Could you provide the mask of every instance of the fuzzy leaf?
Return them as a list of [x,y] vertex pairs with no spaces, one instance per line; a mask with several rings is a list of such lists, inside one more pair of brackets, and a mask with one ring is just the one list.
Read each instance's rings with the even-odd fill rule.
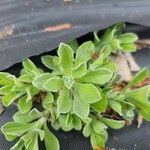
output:
[[137,41],[138,38],[136,34],[132,33],[123,33],[125,34],[121,34],[118,38],[121,43],[131,43]]
[[94,54],[95,50],[95,46],[94,46],[93,42],[89,41],[84,43],[77,49],[76,58],[77,59],[78,59],[82,61],[86,62],[91,59],[93,54]]
[[75,81],[73,77],[65,76],[62,77],[62,78],[66,87],[69,89],[71,89],[71,88],[73,85]]
[[133,43],[128,43],[126,44],[121,44],[120,46],[122,51],[127,52],[135,52],[137,49],[136,45]]
[[2,101],[5,107],[6,106],[7,107],[14,101],[24,94],[25,93],[21,92],[19,93],[11,93],[6,95],[2,97]]
[[72,70],[73,64],[73,58],[74,60],[73,55],[73,51],[70,46],[63,43],[62,42],[59,46],[58,53],[59,59],[59,63],[61,64],[59,64],[61,69],[65,75],[70,75]]
[[99,69],[95,71],[91,71],[89,72],[81,78],[78,80],[81,82],[85,82],[97,84],[101,84],[102,85],[106,83],[112,78],[113,74],[110,70],[106,69]]
[[39,91],[37,88],[31,85],[32,86],[28,86],[26,89],[27,95],[27,101],[30,101],[34,95],[36,95]]
[[7,85],[14,84],[15,78],[15,76],[8,73],[0,72],[0,85]]
[[13,116],[13,120],[14,118],[15,122],[22,123],[22,124],[25,123],[23,124],[31,122],[34,120],[39,119],[42,115],[38,110],[34,108],[35,109],[33,109],[29,112],[26,113],[18,112]]
[[68,43],[68,44],[72,49],[75,53],[76,52],[79,46],[78,42],[76,41],[78,40],[73,40]]
[[79,117],[78,119],[78,117],[74,115],[73,120],[73,125],[76,130],[81,130],[82,128],[82,123],[80,119]]
[[12,93],[13,85],[7,85],[0,88],[0,95],[5,95],[11,93]]
[[63,87],[63,82],[61,78],[57,77],[52,77],[54,78],[49,79],[43,86],[47,91],[56,92],[62,89]]
[[102,99],[99,101],[92,104],[91,106],[95,111],[100,112],[105,112],[107,107],[107,98],[103,93],[102,95]]
[[50,104],[54,102],[54,98],[51,92],[48,92],[43,100],[43,107],[45,108],[49,108],[49,106],[52,105]]
[[82,84],[78,83],[77,85],[76,83],[76,89],[82,100],[89,104],[91,104],[96,102],[102,99],[101,95],[99,91],[94,85],[90,84]]
[[42,74],[38,76],[33,80],[32,84],[37,88],[43,90],[44,89],[43,85],[51,78],[54,77],[49,73],[46,73]]
[[109,102],[109,106],[116,112],[121,116],[122,116],[122,107],[120,103],[116,101],[110,100]]
[[27,100],[27,98],[28,97],[24,96],[20,98],[18,102],[18,107],[21,112],[25,113],[31,110],[32,106],[32,100]]
[[101,118],[100,120],[104,123],[111,128],[115,129],[119,129],[123,127],[125,125],[125,121],[116,120],[105,118]]
[[27,74],[21,75],[19,78],[20,81],[27,83],[31,83],[32,82],[34,78],[33,74],[29,73]]
[[79,64],[78,66],[73,69],[73,76],[76,78],[80,78],[84,76],[87,72],[87,68],[86,63],[82,62],[84,63]]
[[57,101],[58,111],[60,113],[66,113],[70,111],[72,106],[71,101],[71,99],[69,91],[67,88],[63,88],[65,89],[61,90]]
[[20,139],[10,150],[22,150],[24,146],[24,144],[23,140]]
[[88,123],[84,126],[82,133],[83,131],[83,135],[86,137],[89,137],[91,133],[91,125],[92,124]]

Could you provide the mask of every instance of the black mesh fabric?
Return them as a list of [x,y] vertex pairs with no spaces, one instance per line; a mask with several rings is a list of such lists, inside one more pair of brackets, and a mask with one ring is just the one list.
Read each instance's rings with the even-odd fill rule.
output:
[[[71,2],[64,2],[64,0],[0,0],[0,70],[5,69],[14,64],[18,62],[21,62],[24,58],[40,54],[47,51],[51,50],[57,47],[60,42],[65,42],[85,34],[91,31],[96,30],[100,30],[105,28],[115,23],[120,22],[129,22],[149,26],[150,24],[150,0],[128,0],[124,1],[116,0],[71,0]],[[58,25],[65,24],[67,23],[70,24],[71,28],[53,32],[44,32],[46,27]]]

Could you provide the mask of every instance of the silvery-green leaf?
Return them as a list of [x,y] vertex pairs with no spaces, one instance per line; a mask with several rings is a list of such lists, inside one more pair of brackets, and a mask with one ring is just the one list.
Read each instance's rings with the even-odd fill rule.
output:
[[64,85],[62,79],[58,77],[54,77],[50,79],[42,86],[48,91],[55,92],[56,92],[62,89]]
[[76,59],[82,60],[82,61],[86,62],[92,58],[92,56],[95,52],[95,47],[93,42],[91,41],[90,41],[83,43],[77,50],[76,55]]
[[102,99],[99,101],[92,104],[91,106],[95,111],[100,112],[105,112],[107,107],[107,98],[103,93],[102,95]]
[[73,118],[73,125],[76,130],[81,130],[82,128],[82,122],[80,118],[74,115]]
[[54,102],[54,98],[51,92],[48,92],[43,100],[43,103],[42,104],[44,108],[49,108],[49,106],[52,105],[50,104]]
[[49,79],[53,77],[52,74],[48,73],[43,73],[45,74],[42,74],[38,76],[33,80],[32,84],[39,89],[43,90],[44,89],[43,86]]
[[0,95],[5,95],[11,93],[12,93],[13,85],[6,85],[0,88]]
[[58,112],[61,113],[66,113],[70,111],[72,106],[71,101],[71,97],[68,89],[66,88],[65,88],[61,90],[57,101]]
[[80,64],[73,69],[73,76],[76,78],[80,78],[84,76],[87,72],[87,66],[85,62],[84,62]]
[[13,116],[13,120],[14,118],[15,122],[22,123],[22,124],[25,123],[23,124],[27,123],[32,122],[32,121],[37,119],[41,117],[42,116],[41,112],[40,112],[35,108],[33,109],[29,112],[26,113],[18,112]]
[[28,101],[26,96],[21,97],[18,101],[18,107],[21,112],[25,113],[31,110],[32,108],[32,100],[31,99],[29,100]]
[[78,49],[79,45],[76,39],[75,40],[71,40],[68,44],[75,53],[76,53],[77,49]]
[[48,68],[53,70],[57,70],[56,71],[60,69],[58,68],[59,62],[59,58],[57,56],[45,55],[46,56],[42,56],[41,59],[43,64]]
[[138,40],[138,36],[136,34],[132,33],[123,33],[125,34],[121,34],[118,38],[118,40],[122,43],[130,43],[134,42]]
[[24,94],[23,92],[18,92],[20,93],[11,93],[6,95],[2,97],[2,101],[5,107],[6,106],[7,107],[14,101]]
[[65,86],[69,89],[71,89],[71,88],[73,85],[75,81],[73,77],[67,76],[63,76],[62,79],[64,82]]
[[111,51],[114,53],[118,52],[117,51],[120,47],[120,41],[116,39],[114,39],[109,43],[111,47]]
[[76,91],[80,96],[81,99],[87,103],[90,104],[94,103],[101,100],[102,99],[101,95],[99,91],[94,85],[90,84],[87,84],[83,83],[85,84],[77,83],[76,86]]
[[81,82],[86,82],[91,83],[98,84],[102,85],[106,83],[112,78],[113,74],[110,70],[102,68],[100,69],[99,69],[95,71],[91,71],[89,72],[81,78],[78,80]]
[[3,85],[7,85],[14,84],[15,76],[8,73],[0,72],[0,84]]
[[89,123],[87,123],[84,127],[82,132],[85,137],[89,137],[91,133],[91,124]]
[[18,78],[21,82],[30,83],[32,82],[34,78],[32,73],[30,73],[22,75]]
[[59,65],[61,69],[65,76],[66,75],[70,75],[72,71],[73,63],[73,58],[74,60],[73,55],[73,51],[70,46],[63,43],[62,42],[59,46],[58,52],[59,60]]
[[128,43],[126,44],[121,44],[120,47],[122,51],[127,52],[135,52],[137,50],[137,46],[133,43]]
[[115,120],[107,118],[101,118],[100,120],[104,123],[109,127],[114,129],[118,129],[122,128],[125,124],[125,121],[121,120]]
[[116,101],[110,100],[109,103],[108,103],[111,108],[121,116],[123,115],[122,112],[122,107],[120,103]]
[[27,101],[30,101],[34,95],[36,95],[39,91],[37,88],[31,85],[32,86],[28,86],[26,89],[27,95]]
[[50,131],[45,123],[44,127],[45,135],[44,141],[46,149],[47,150],[60,150],[60,147],[59,142],[55,135],[51,132]]

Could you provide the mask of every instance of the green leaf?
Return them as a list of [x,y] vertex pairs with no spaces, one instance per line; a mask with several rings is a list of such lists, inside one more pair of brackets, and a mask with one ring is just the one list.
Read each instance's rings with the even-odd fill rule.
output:
[[114,53],[118,52],[117,51],[120,47],[120,41],[116,39],[114,39],[109,43],[111,47],[111,51]]
[[30,59],[27,59],[23,61],[23,65],[24,69],[28,71],[29,72],[38,72],[38,69],[35,65]]
[[91,125],[92,124],[88,123],[84,126],[82,133],[83,131],[83,135],[86,137],[89,137],[91,133]]
[[104,149],[105,146],[105,142],[102,136],[98,134],[94,133],[92,133],[90,139],[93,149]]
[[8,73],[0,72],[0,84],[3,85],[7,85],[14,84],[15,76]]
[[58,68],[59,62],[59,58],[56,56],[44,55],[46,56],[42,56],[41,59],[43,64],[48,68],[52,70],[58,71],[60,69]]
[[54,77],[50,79],[42,86],[48,91],[55,92],[57,92],[62,89],[64,85],[62,79],[58,77]]
[[137,49],[136,45],[133,43],[128,43],[126,44],[121,44],[120,46],[122,51],[127,52],[135,52]]
[[65,86],[69,89],[71,89],[71,88],[73,85],[75,81],[73,77],[67,76],[63,76],[62,79],[64,82]]
[[5,95],[11,93],[12,93],[13,85],[7,85],[0,88],[0,95]]
[[120,120],[116,120],[105,118],[103,118],[99,119],[109,127],[114,129],[118,129],[122,128],[125,124],[125,121],[121,120],[120,122]]
[[10,150],[22,150],[24,146],[24,144],[23,140],[20,139]]
[[89,72],[81,78],[78,80],[81,82],[85,82],[97,84],[101,84],[102,85],[106,83],[112,78],[113,74],[110,70],[106,69],[102,68],[104,69],[100,68],[102,69],[99,69],[95,71],[91,71]]
[[118,38],[118,40],[122,43],[130,43],[134,42],[138,40],[138,36],[136,34],[132,33],[123,33],[125,34],[121,34]]
[[48,92],[43,100],[43,104],[42,104],[44,108],[49,108],[52,102],[53,103],[54,102],[54,98],[51,92]]
[[127,85],[127,87],[132,86],[138,84],[143,81],[149,76],[149,72],[147,68],[143,68],[143,69],[139,71]]
[[103,68],[105,68],[113,72],[116,72],[117,70],[117,68],[115,64],[110,60],[111,61],[109,61],[101,66]]
[[75,93],[74,94],[73,109],[74,113],[79,117],[83,119],[86,119],[88,117],[89,113],[89,109],[90,107],[88,103],[82,99],[81,98],[79,94]]
[[18,102],[18,107],[21,112],[25,113],[31,110],[32,106],[32,100],[27,100],[27,98],[28,97],[24,96],[20,98]]
[[80,96],[81,99],[87,103],[90,104],[94,103],[101,100],[102,99],[101,95],[99,91],[94,85],[90,84],[83,84],[79,83],[77,84],[76,85],[76,90]]
[[38,119],[43,115],[35,108],[33,109],[29,112],[26,113],[18,112],[13,116],[13,118],[15,121],[16,122],[24,124],[27,123],[32,122],[34,120]]
[[70,111],[72,106],[71,101],[71,99],[69,91],[67,88],[63,88],[65,89],[61,90],[57,101],[58,112],[61,113],[66,113]]
[[3,105],[7,107],[14,101],[24,94],[25,93],[21,92],[19,93],[11,93],[4,96],[2,98]]
[[87,72],[87,67],[86,62],[85,64],[84,62],[80,64],[73,69],[73,76],[76,78],[80,78],[84,76]]
[[73,125],[76,130],[81,130],[82,128],[82,123],[81,119],[74,115],[73,118]]
[[2,129],[3,134],[15,136],[19,137],[20,136],[26,132],[30,129],[33,128],[33,124],[22,124],[14,122],[10,122],[6,123],[3,127],[2,125],[1,131]]
[[28,73],[28,74],[21,75],[18,79],[20,79],[18,80],[26,83],[31,83],[32,82],[34,78],[32,73]]
[[27,95],[27,101],[29,101],[33,98],[32,97],[39,93],[39,90],[35,87],[31,85],[32,86],[28,86],[26,89]]
[[107,126],[103,123],[99,121],[95,120],[92,121],[92,126],[94,131],[99,134],[103,131],[101,130],[107,129]]
[[71,41],[68,43],[68,44],[75,53],[76,53],[77,49],[78,49],[79,45],[76,39]]
[[48,73],[43,73],[45,74],[42,74],[38,76],[33,80],[32,84],[37,88],[43,90],[44,89],[43,85],[51,78],[53,77],[52,74]]
[[116,101],[110,100],[109,102],[109,106],[116,112],[121,116],[123,115],[122,112],[122,107],[120,103]]
[[91,106],[95,111],[100,112],[105,112],[107,107],[107,98],[103,93],[102,95],[102,99],[99,101],[92,104]]
[[59,46],[58,53],[59,59],[59,63],[60,67],[64,74],[65,75],[70,75],[72,71],[73,63],[73,58],[74,60],[73,55],[73,51],[70,46],[63,43],[62,42]]
[[83,43],[78,49],[77,48],[76,59],[78,59],[85,62],[89,61],[92,57],[92,56],[95,52],[95,47],[93,42],[91,41],[90,41]]

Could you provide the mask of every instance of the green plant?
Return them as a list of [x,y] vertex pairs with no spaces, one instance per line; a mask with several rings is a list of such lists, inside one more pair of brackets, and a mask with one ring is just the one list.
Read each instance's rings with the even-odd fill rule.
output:
[[[115,64],[111,62],[110,55],[113,53],[117,53],[120,51],[135,51],[136,47],[134,43],[137,39],[136,35],[132,33],[121,33],[121,29],[125,24],[118,24],[107,29],[103,36],[100,39],[95,32],[94,35],[94,43],[91,41],[86,42],[79,46],[76,41],[72,41],[69,45],[62,43],[59,45],[58,52],[58,56],[51,56],[47,55],[42,57],[42,61],[45,66],[51,70],[49,72],[45,72],[38,68],[27,58],[23,63],[23,69],[19,78],[7,73],[0,72],[0,84],[4,86],[0,90],[0,94],[3,95],[2,101],[5,106],[9,106],[13,101],[17,100],[19,110],[13,117],[14,121],[6,123],[1,129],[8,141],[11,141],[17,138],[18,142],[10,150],[21,150],[24,148],[27,150],[38,150],[38,139],[44,141],[46,150],[59,150],[59,143],[56,137],[50,131],[46,125],[50,123],[55,130],[61,129],[65,131],[69,131],[73,129],[82,131],[83,135],[90,138],[93,149],[97,149],[104,148],[107,140],[107,128],[119,129],[123,127],[126,121],[131,121],[134,119],[135,111],[142,115],[146,120],[150,120],[150,104],[148,100],[150,85],[135,89],[133,87],[144,80],[149,74],[147,69],[143,68],[128,84],[123,87],[119,87],[120,79]],[[35,108],[31,104],[36,101],[40,101],[44,110],[40,112]]]

